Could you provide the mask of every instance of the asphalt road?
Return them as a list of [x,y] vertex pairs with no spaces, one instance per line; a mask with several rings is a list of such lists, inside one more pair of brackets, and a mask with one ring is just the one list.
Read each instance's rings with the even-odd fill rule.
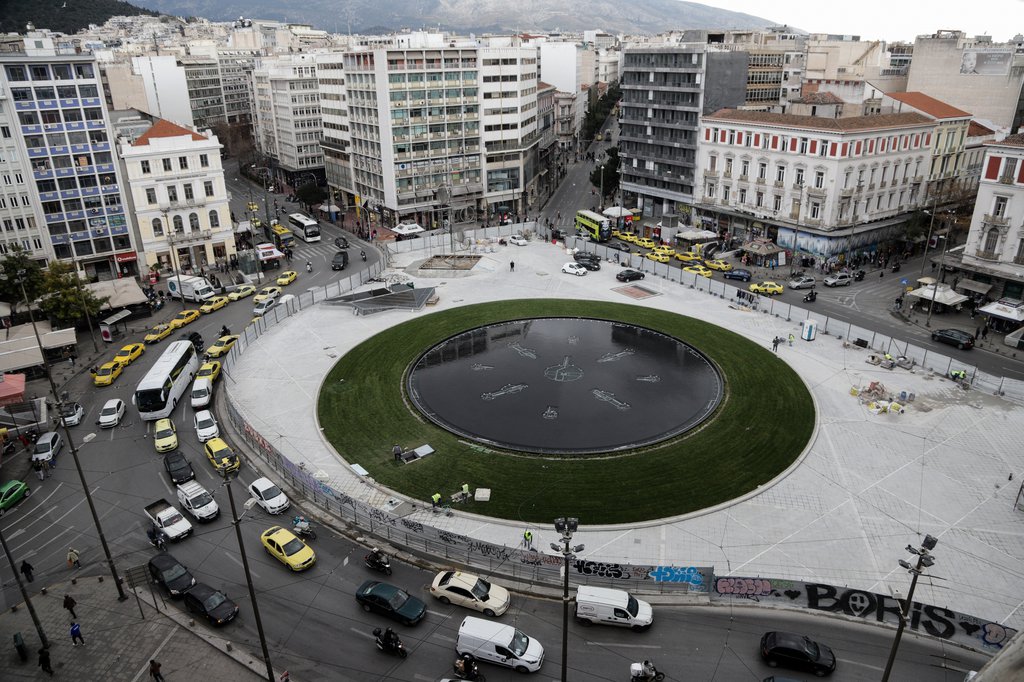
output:
[[[372,575],[361,563],[365,548],[322,527],[314,546],[319,557],[315,568],[294,575],[259,548],[259,533],[299,512],[295,506],[284,518],[273,518],[257,507],[244,512],[241,527],[274,664],[299,680],[438,680],[450,671],[457,628],[466,611],[434,601],[425,592],[433,573],[399,564],[390,580],[424,599],[430,609],[426,620],[415,627],[396,626],[411,653],[405,661],[376,651],[370,630],[386,622],[359,609],[353,597],[357,585]],[[645,633],[570,624],[570,680],[625,680],[632,661],[650,658],[674,680],[760,680],[773,672],[757,656],[758,639],[765,629],[788,629],[809,633],[835,647],[840,661],[835,680],[876,680],[892,639],[892,631],[802,614],[764,609],[725,607],[656,607],[656,625]],[[84,375],[75,379],[67,389],[87,408],[84,423],[71,429],[118,569],[145,564],[153,552],[145,536],[144,505],[163,497],[174,502],[174,491],[151,440],[152,423],[140,422],[132,408],[120,426],[103,432],[93,424],[103,402],[114,396],[129,402],[137,382],[167,344],[153,346],[110,387],[95,390]],[[66,448],[52,478],[42,483],[32,479],[33,496],[0,520],[13,554],[34,564],[41,586],[54,576],[67,576],[64,556],[71,545],[81,551],[85,574],[106,574],[99,543]],[[202,581],[225,591],[241,605],[241,616],[222,633],[251,651],[260,649],[222,481],[206,460],[191,425],[192,409],[185,404],[174,413],[181,449],[191,461],[200,483],[213,492],[225,513],[212,523],[196,526],[195,535],[169,548]],[[895,679],[950,682],[962,680],[963,670],[977,668],[985,659],[933,640],[905,637]],[[539,679],[557,679],[560,665],[561,604],[516,593],[512,609],[500,619],[539,639],[548,651]],[[321,244],[297,243],[295,264],[314,260],[313,275],[298,267],[299,279],[287,288],[291,292],[326,283],[339,274],[319,265],[333,253],[334,227],[327,227]],[[252,318],[251,300],[242,300],[189,325],[210,343],[223,324],[237,331]],[[865,301],[876,282],[866,282],[847,291],[822,292],[819,305],[848,309],[874,323],[880,319]],[[7,565],[3,565],[2,608],[21,602]],[[246,485],[259,475],[246,462],[233,491],[241,514]],[[491,680],[518,680],[518,674],[487,665],[484,670]],[[173,303],[162,312],[169,317],[182,307]],[[350,268],[364,267],[357,257]]]

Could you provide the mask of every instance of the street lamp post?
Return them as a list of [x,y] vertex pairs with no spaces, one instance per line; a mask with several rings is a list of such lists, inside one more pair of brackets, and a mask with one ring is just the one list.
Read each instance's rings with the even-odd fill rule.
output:
[[935,299],[938,293],[942,278],[944,259],[948,243],[948,238],[945,234],[939,238],[943,239],[943,248],[940,254],[939,266],[939,279],[932,285],[934,287],[926,321],[926,327],[930,327],[930,323],[935,303]]
[[165,223],[167,227],[167,240],[170,247],[171,263],[174,268],[178,286],[178,290],[183,310],[187,307],[182,287],[181,279],[180,256],[178,253],[176,234],[170,224],[167,212],[164,212]]
[[798,188],[798,207],[795,225],[793,250],[792,254],[790,275],[794,276],[798,250],[798,244],[800,229],[800,217],[803,210],[803,199],[804,183],[801,179],[797,184]]
[[937,545],[937,538],[927,534],[920,548],[915,548],[908,544],[906,550],[918,557],[916,567],[904,560],[899,560],[899,565],[908,571],[912,576],[911,584],[901,612],[896,634],[886,665],[881,682],[888,682],[912,603],[913,597],[918,579],[924,569],[933,566],[935,559],[929,552]]
[[49,649],[49,642],[30,598],[25,588],[15,562],[2,531],[0,529],[0,543],[10,565],[16,581],[36,630],[39,637],[41,646],[45,649]]
[[604,169],[606,168],[602,164],[600,168],[601,173],[600,178],[600,190],[601,192],[599,200],[599,205],[602,211],[604,208]]
[[568,630],[568,621],[570,597],[569,592],[569,579],[570,561],[576,554],[584,550],[584,545],[571,546],[573,534],[578,530],[579,518],[571,517],[560,517],[554,520],[555,529],[561,536],[562,545],[551,543],[551,548],[557,553],[561,553],[564,558],[562,622],[563,626],[562,633],[561,682],[567,682]]
[[934,227],[937,199],[937,197],[933,202],[932,208],[930,211],[926,209],[923,211],[930,216],[928,235],[926,240],[924,253],[919,275],[923,275],[925,266],[927,262],[927,255]]
[[61,425],[76,467],[85,497],[97,531],[97,535],[109,567],[120,600],[127,599],[115,565],[81,465],[77,447],[68,426],[60,416],[63,412],[63,401],[53,380],[50,364],[46,356],[31,308],[25,287],[24,270],[18,270],[16,281],[20,286],[28,311],[33,330],[40,352],[44,369],[57,410],[58,420]]

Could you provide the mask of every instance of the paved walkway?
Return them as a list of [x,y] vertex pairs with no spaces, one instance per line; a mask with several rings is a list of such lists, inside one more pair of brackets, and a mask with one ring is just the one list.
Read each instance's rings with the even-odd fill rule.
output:
[[[890,594],[905,594],[910,576],[896,564],[929,533],[939,538],[935,566],[920,580],[914,599],[1020,628],[1024,625],[1019,576],[1024,554],[1024,513],[1013,509],[1024,462],[1024,408],[978,391],[965,392],[949,381],[924,371],[882,370],[864,362],[870,351],[848,346],[830,335],[779,347],[779,356],[803,377],[817,404],[819,421],[804,460],[759,493],[717,510],[644,524],[583,528],[575,539],[586,544],[585,559],[660,565],[713,565],[719,575],[762,576],[828,583]],[[323,376],[342,354],[373,334],[411,318],[407,311],[356,317],[346,308],[315,306],[273,329],[245,352],[225,383],[248,421],[292,460],[305,463],[347,494],[382,507],[392,495],[358,479],[322,438],[316,426],[314,402]],[[469,275],[438,280],[414,277],[416,286],[437,286],[439,309],[508,298],[573,298],[629,302],[694,316],[730,329],[768,347],[773,336],[800,335],[796,322],[731,307],[730,302],[649,276],[642,284],[658,295],[636,302],[617,292],[616,266],[608,264],[583,278],[562,274],[559,267],[568,259],[561,247],[534,241],[527,247],[508,246],[486,255]],[[472,537],[516,547],[523,531],[519,524],[459,514],[444,519],[424,509],[410,518]],[[903,415],[874,415],[850,393],[851,387],[864,387],[876,379],[895,392],[905,391],[917,394]],[[553,528],[535,528],[535,545],[545,547],[555,536]],[[399,255],[392,266],[403,269],[415,264],[416,255]]]
[[[46,594],[34,593],[32,602],[50,645],[51,664],[55,679],[93,681],[145,682],[149,680],[149,660],[154,659],[161,663],[163,676],[169,682],[191,680],[201,671],[203,679],[241,682],[267,679],[262,659],[236,649],[227,653],[226,641],[198,622],[192,627],[177,604],[160,605],[161,612],[155,611],[148,589],[140,594],[140,603],[130,594],[127,601],[118,601],[116,590],[109,579],[100,582],[96,576],[82,576],[73,585],[70,581],[47,585]],[[0,638],[4,653],[0,657],[0,678],[6,682],[48,679],[38,665],[39,638],[25,604],[19,604],[16,610],[0,613]],[[62,604],[67,593],[77,602],[75,609],[86,646],[73,647],[69,632],[71,617]],[[28,660],[23,663],[13,650],[13,635],[18,632],[22,633],[28,652]],[[43,578],[37,576],[29,591],[35,592]]]

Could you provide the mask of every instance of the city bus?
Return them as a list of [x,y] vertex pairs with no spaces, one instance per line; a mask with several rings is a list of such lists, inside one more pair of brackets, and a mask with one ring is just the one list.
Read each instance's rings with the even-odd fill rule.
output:
[[188,389],[200,365],[200,359],[192,341],[180,340],[171,343],[139,383],[132,400],[138,411],[142,420],[149,421],[169,417],[182,396]]
[[612,230],[611,219],[588,210],[579,210],[576,215],[575,220],[575,225],[576,229],[579,234],[586,234],[592,241],[605,242],[610,239]]
[[294,240],[292,232],[287,227],[274,223],[270,229],[270,237],[277,249],[283,251],[294,246]]
[[321,231],[319,223],[315,220],[301,213],[293,213],[288,216],[289,223],[294,234],[307,243],[321,241]]

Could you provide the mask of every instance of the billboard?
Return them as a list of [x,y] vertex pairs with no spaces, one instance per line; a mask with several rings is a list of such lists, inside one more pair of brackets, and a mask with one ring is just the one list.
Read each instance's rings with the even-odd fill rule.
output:
[[967,74],[1003,76],[1008,74],[1012,58],[1012,52],[1003,50],[965,49],[962,55],[960,74]]

